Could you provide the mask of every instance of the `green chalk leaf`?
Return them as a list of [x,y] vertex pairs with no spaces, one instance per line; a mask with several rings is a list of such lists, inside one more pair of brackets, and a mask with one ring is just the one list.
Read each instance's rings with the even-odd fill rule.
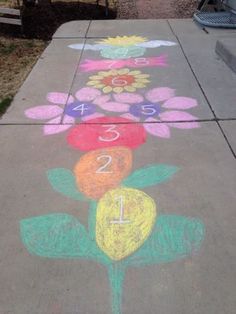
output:
[[55,168],[47,171],[47,176],[50,183],[53,189],[58,192],[68,197],[76,200],[80,200],[84,201],[87,200],[85,196],[78,190],[73,173],[69,170],[64,168]]
[[20,229],[22,241],[31,254],[49,258],[71,258],[95,260],[104,264],[109,264],[110,262],[109,258],[97,247],[96,242],[90,238],[87,231],[77,218],[63,213],[58,213],[56,214],[52,214],[40,216],[24,219],[20,221]]
[[135,171],[123,181],[123,185],[134,188],[142,188],[159,184],[168,180],[178,171],[178,167],[164,164],[156,164],[141,168]]
[[162,215],[157,218],[157,221],[150,236],[149,237],[140,249],[130,256],[124,261],[126,265],[141,266],[152,264],[165,263],[170,262],[184,258],[197,251],[198,251],[204,238],[205,231],[204,224],[198,219],[181,216],[171,215]]

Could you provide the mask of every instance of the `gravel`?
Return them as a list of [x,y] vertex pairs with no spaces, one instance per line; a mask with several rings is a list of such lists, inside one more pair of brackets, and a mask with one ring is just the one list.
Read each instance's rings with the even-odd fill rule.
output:
[[117,16],[120,19],[138,19],[175,18],[188,18],[192,16],[197,7],[197,0],[180,0],[176,1],[172,0],[167,0],[163,1],[159,0],[118,0],[117,7],[118,11]]

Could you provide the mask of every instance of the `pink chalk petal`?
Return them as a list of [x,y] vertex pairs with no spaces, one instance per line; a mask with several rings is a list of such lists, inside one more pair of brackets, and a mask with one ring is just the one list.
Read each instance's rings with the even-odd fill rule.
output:
[[101,108],[107,111],[118,112],[125,112],[129,110],[129,105],[127,104],[116,102],[105,102],[107,103],[103,103],[99,105]]
[[109,96],[111,95],[102,95],[97,97],[96,97],[94,101],[93,100],[93,104],[98,105],[102,104],[109,101],[111,97]]
[[161,87],[159,88],[155,88],[148,91],[145,95],[146,98],[150,101],[154,103],[156,102],[163,101],[164,101],[175,96],[175,90],[167,87]]
[[133,115],[129,113],[125,113],[121,115],[120,116],[120,117],[128,119],[135,121],[137,121],[137,122],[141,120],[137,117],[136,117]]
[[38,106],[30,108],[26,110],[25,109],[25,114],[28,118],[35,119],[43,120],[44,119],[50,119],[62,114],[63,113],[63,109],[58,106],[54,105],[44,105],[42,106]]
[[127,103],[131,104],[140,103],[144,101],[144,99],[142,95],[135,93],[121,93],[119,94],[114,94],[113,96],[115,100],[115,101],[123,103]]
[[62,124],[74,124],[75,122],[75,118],[67,115],[66,115],[63,117]]
[[198,104],[196,100],[192,98],[184,97],[175,97],[168,99],[162,106],[162,107],[172,109],[186,109],[194,107],[196,107]]
[[97,97],[101,95],[101,91],[98,90],[98,89],[90,87],[85,87],[77,91],[75,95],[78,100],[81,101],[91,101],[95,99]]
[[44,135],[48,135],[57,134],[65,131],[71,127],[73,125],[69,124],[59,124],[61,120],[61,117],[58,117],[54,119],[49,121],[48,124],[45,125],[43,131],[44,131]]
[[[163,138],[170,138],[170,131],[168,125],[163,123],[144,123],[144,127],[148,133],[149,132],[152,135]],[[144,122],[151,121],[153,122],[158,120],[152,119],[148,119]]]
[[60,104],[62,105],[66,104],[66,103],[68,99],[73,101],[73,97],[71,95],[70,97],[68,93],[54,92],[52,92],[47,94],[47,99],[48,101],[56,104]]
[[169,123],[168,125],[175,128],[182,129],[187,129],[200,128],[200,124],[197,122],[183,122],[181,123]]
[[73,103],[74,101],[74,97],[70,95],[67,101],[67,104]]
[[196,117],[192,115],[187,112],[179,111],[165,111],[167,112],[160,113],[159,116],[162,121],[193,121],[198,119]]
[[82,117],[82,119],[80,120],[87,121],[92,119],[101,118],[99,117],[104,117],[104,114],[99,113],[95,113],[87,116]]
[[51,135],[61,133],[69,129],[72,125],[68,124],[64,125],[45,125],[44,128],[44,135]]

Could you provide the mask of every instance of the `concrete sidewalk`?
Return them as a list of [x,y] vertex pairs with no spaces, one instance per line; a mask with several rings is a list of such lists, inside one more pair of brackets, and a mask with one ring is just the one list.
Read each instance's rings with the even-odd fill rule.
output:
[[133,313],[170,314],[235,313],[236,237],[235,227],[236,181],[235,155],[236,151],[236,76],[215,53],[215,42],[224,37],[236,39],[236,30],[203,29],[190,20],[109,20],[103,21],[72,21],[61,26],[20,89],[7,113],[0,120],[1,169],[0,276],[0,314],[129,314]]

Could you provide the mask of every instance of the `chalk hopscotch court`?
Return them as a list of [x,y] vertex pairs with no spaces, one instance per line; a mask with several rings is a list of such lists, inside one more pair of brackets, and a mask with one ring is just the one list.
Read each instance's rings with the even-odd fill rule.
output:
[[[14,99],[13,104],[0,121],[1,165],[1,263],[1,280],[0,312],[16,314],[34,313],[65,314],[90,313],[103,314],[156,313],[160,314],[207,313],[234,313],[235,305],[234,290],[235,188],[235,150],[234,131],[236,111],[232,107],[236,95],[230,86],[236,82],[236,78],[222,61],[213,54],[212,45],[218,33],[204,32],[189,20],[140,20],[118,21],[82,21],[66,23],[60,27]],[[210,77],[219,77],[219,73],[229,81],[223,105],[219,79],[215,81],[215,89],[211,88]],[[205,60],[201,59],[201,52],[196,42],[205,45]],[[202,62],[209,65],[204,71]],[[193,32],[188,34],[186,26]]]

